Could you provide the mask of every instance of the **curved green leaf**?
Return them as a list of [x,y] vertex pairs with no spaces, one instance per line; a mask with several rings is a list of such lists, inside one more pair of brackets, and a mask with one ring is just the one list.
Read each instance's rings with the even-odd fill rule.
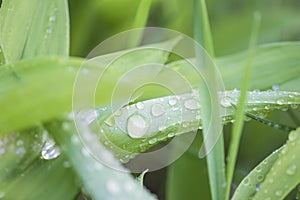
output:
[[282,199],[289,194],[289,192],[293,190],[300,182],[300,158],[299,154],[300,150],[300,127],[297,130],[290,132],[288,141],[284,147],[280,152],[277,160],[276,160],[269,173],[267,174],[265,179],[261,186],[253,198],[254,200],[267,199],[278,199],[278,200]]

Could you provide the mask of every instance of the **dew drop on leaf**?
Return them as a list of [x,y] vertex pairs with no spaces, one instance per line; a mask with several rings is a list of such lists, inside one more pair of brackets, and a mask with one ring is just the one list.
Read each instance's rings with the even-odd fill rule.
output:
[[184,104],[185,108],[192,110],[199,109],[200,108],[200,104],[194,99],[189,99],[185,101]]
[[169,103],[170,106],[172,106],[176,105],[177,101],[176,99],[170,99],[168,103]]
[[293,131],[289,134],[289,137],[288,137],[290,141],[295,141],[298,137],[298,133],[299,132]]
[[157,142],[157,138],[153,138],[149,140],[148,143],[151,144],[155,144]]
[[280,196],[282,195],[282,190],[277,190],[275,193],[275,195],[279,197]]
[[293,164],[287,168],[286,173],[286,174],[291,176],[295,174],[297,169],[297,166],[294,164]]
[[138,102],[136,105],[136,108],[141,110],[142,109],[144,108],[144,104],[142,102]]
[[149,126],[147,121],[143,116],[136,114],[134,114],[128,118],[127,126],[127,130],[130,137],[135,138],[139,138],[143,137],[146,133],[147,131]]
[[41,155],[43,159],[48,160],[54,159],[58,157],[60,154],[61,153],[59,147],[55,145],[55,143],[53,139],[48,139],[42,149]]
[[161,116],[161,115],[165,114],[166,111],[165,110],[164,106],[160,104],[154,104],[151,109],[151,114],[155,117]]

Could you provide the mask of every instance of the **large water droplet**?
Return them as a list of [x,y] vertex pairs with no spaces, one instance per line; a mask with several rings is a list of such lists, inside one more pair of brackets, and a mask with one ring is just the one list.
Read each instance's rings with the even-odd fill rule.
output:
[[184,104],[185,108],[192,110],[199,109],[200,108],[200,104],[194,99],[189,99],[185,101]]
[[294,175],[296,173],[297,167],[295,164],[293,164],[287,168],[286,173],[288,175]]
[[130,137],[135,138],[139,138],[143,137],[146,133],[147,131],[149,126],[147,121],[143,116],[136,114],[134,114],[128,118],[127,126],[127,130]]
[[53,139],[48,139],[42,149],[41,155],[43,159],[49,160],[57,158],[60,154],[61,153],[59,147],[55,145],[55,143]]
[[160,104],[154,104],[151,109],[151,114],[156,117],[160,116],[164,114],[165,114],[166,111],[165,110],[164,106]]
[[108,180],[106,184],[106,187],[107,191],[113,195],[115,195],[121,192],[121,188],[118,182],[114,180]]

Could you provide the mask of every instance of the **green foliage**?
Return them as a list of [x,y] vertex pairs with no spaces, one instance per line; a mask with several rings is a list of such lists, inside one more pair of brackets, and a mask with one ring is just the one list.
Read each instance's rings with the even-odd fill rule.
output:
[[[263,118],[273,110],[286,111],[290,108],[296,109],[293,118],[296,123],[300,101],[299,85],[300,61],[299,55],[300,49],[299,36],[299,2],[275,0],[272,5],[267,1],[242,2],[235,0],[227,0],[224,5],[216,1],[207,1],[208,9],[203,1],[195,1],[194,10],[192,2],[148,0],[137,2],[130,0],[102,1],[69,1],[71,17],[69,21],[68,1],[4,0],[1,5],[0,18],[0,104],[1,111],[0,120],[0,199],[76,199],[79,194],[92,199],[152,199],[156,198],[128,173],[121,173],[101,164],[90,155],[79,141],[71,113],[74,84],[78,75],[86,72],[82,68],[83,58],[69,57],[69,51],[74,55],[83,55],[90,50],[92,46],[110,35],[131,27],[158,26],[171,27],[191,35],[194,27],[194,38],[206,48],[218,66],[227,91],[219,92],[215,82],[214,71],[210,69],[212,81],[208,84],[214,91],[211,103],[202,87],[204,83],[189,66],[188,60],[171,61],[169,52],[157,48],[172,50],[174,46],[180,42],[180,38],[151,45],[152,48],[139,47],[132,51],[115,52],[95,58],[92,62],[85,62],[83,66],[96,76],[105,71],[105,75],[99,84],[95,94],[95,110],[102,114],[95,121],[100,127],[104,134],[96,133],[89,142],[89,146],[97,146],[97,151],[105,155],[111,165],[126,170],[119,161],[125,163],[137,155],[154,147],[159,143],[199,129],[203,125],[204,135],[199,131],[193,144],[185,154],[168,168],[166,191],[167,199],[225,199],[225,187],[227,183],[227,192],[233,192],[232,199],[274,199],[295,198],[294,190],[300,182],[299,146],[300,130],[291,131],[286,144],[266,158],[250,171],[253,165],[274,149],[272,145],[285,143],[285,136],[277,136],[274,129],[264,130],[254,123],[246,124],[245,132],[251,131],[253,135],[248,135],[246,155],[255,154],[243,158],[245,146],[241,145],[240,157],[231,157],[230,163],[238,163],[225,183],[224,161],[228,138],[225,131],[225,142],[222,134],[215,147],[205,160],[199,160],[198,153],[201,143],[207,136],[206,127],[211,116],[210,107],[219,106],[226,108],[226,113],[217,114],[218,120],[213,120],[213,125],[217,127],[230,122],[239,121],[240,128],[244,118],[244,111]],[[197,94],[182,94],[176,97],[164,91],[154,87],[145,88],[142,95],[122,106],[130,113],[141,114],[146,111],[138,111],[137,106],[142,104],[148,112],[157,101],[161,100],[170,119],[177,122],[154,130],[153,136],[144,139],[132,137],[132,132],[118,129],[111,114],[110,104],[114,87],[121,76],[136,65],[158,63],[181,74],[191,83]],[[259,43],[269,43],[257,47],[250,57],[247,50],[241,51],[248,41],[252,11],[259,9],[263,15],[261,29],[258,35]],[[183,105],[185,100],[181,95],[188,95],[202,105],[202,109],[187,110],[182,118],[167,105],[170,99],[178,97],[178,102]],[[43,155],[48,144],[54,138],[56,147],[61,151],[57,158],[48,160]],[[135,80],[120,83],[129,87],[145,77],[141,75]],[[83,122],[81,127],[89,137],[93,129]],[[278,118],[283,114],[272,112],[272,116],[288,124],[287,117]],[[234,135],[230,141],[245,143],[245,138]],[[105,65],[121,54],[122,58],[114,61],[107,71]],[[139,34],[131,42],[131,46],[136,46],[141,38]],[[107,151],[104,147],[112,143],[118,148]],[[88,91],[82,90],[75,95],[86,96]],[[197,57],[188,59],[194,65],[198,62]],[[242,181],[237,180],[239,171],[243,171]],[[242,78],[245,73],[247,82],[241,87]],[[239,114],[235,114],[235,109],[231,104],[238,105]],[[88,80],[85,88],[92,88]],[[233,184],[240,184],[236,189],[232,188]],[[122,115],[127,122],[130,116]],[[118,96],[119,100],[124,97],[125,93]],[[235,128],[234,134],[242,133]],[[250,73],[249,65],[252,60],[252,68]],[[263,142],[263,147],[258,146],[258,142]],[[253,143],[258,148],[249,148]],[[258,133],[261,141],[254,137]],[[71,23],[71,43],[69,30]],[[271,135],[265,142],[266,135]],[[232,55],[218,57],[229,53]],[[201,118],[197,117],[201,110]],[[242,88],[241,92],[235,88]]]

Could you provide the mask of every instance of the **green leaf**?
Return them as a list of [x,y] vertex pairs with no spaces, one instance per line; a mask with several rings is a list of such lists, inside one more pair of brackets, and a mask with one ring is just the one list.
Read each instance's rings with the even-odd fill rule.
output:
[[59,0],[47,1],[31,0],[27,1],[19,0],[3,0],[0,15],[0,38],[2,49],[5,55],[6,63],[10,63],[16,61],[26,58],[30,58],[48,55],[69,56],[69,25],[68,6],[66,0]]
[[227,179],[226,194],[225,199],[229,199],[230,191],[235,167],[237,160],[238,151],[241,137],[244,124],[244,115],[246,108],[247,96],[247,92],[250,82],[252,67],[253,58],[255,53],[258,34],[260,24],[261,20],[261,17],[259,13],[254,13],[254,20],[252,32],[251,37],[249,43],[249,48],[244,75],[244,79],[242,83],[242,87],[241,91],[237,105],[237,109],[234,118],[235,122],[233,125],[228,155],[227,170]]
[[[94,88],[97,81],[91,82],[92,79],[98,79],[104,70],[106,74],[102,78],[95,96],[97,106],[107,106],[110,102],[115,84],[123,84],[117,81],[124,73],[135,67],[145,64],[154,63],[163,64],[167,59],[169,52],[159,48],[171,50],[178,40],[177,39],[166,42],[152,45],[153,48],[147,47],[141,47],[128,52],[122,52],[123,56],[116,60],[109,69],[105,69],[107,60],[119,56],[119,54],[115,54],[108,59],[106,54],[103,59],[98,58],[93,61],[84,63],[88,71],[87,76],[85,70],[80,68],[83,64],[83,59],[71,58],[67,60],[56,57],[31,59],[14,63],[0,68],[0,107],[4,109],[1,111],[7,115],[0,115],[0,129],[1,133],[22,129],[67,113],[71,112],[72,100],[73,95],[77,95],[83,99],[89,94],[87,89]],[[85,87],[75,93],[72,93],[77,75],[82,75],[83,73],[87,78],[85,82],[81,84]],[[123,83],[129,87],[135,84],[135,80]],[[99,59],[104,61],[100,63]]]
[[253,199],[257,200],[270,198],[271,199],[278,199],[278,200],[282,199],[289,194],[289,192],[293,190],[300,182],[300,158],[299,154],[300,148],[300,127],[297,130],[290,132],[288,141],[284,147],[280,152],[278,158],[275,162],[258,191],[253,198]]
[[27,199],[38,200],[42,199],[49,200],[57,199],[58,200],[73,199],[77,196],[79,192],[78,188],[73,171],[69,168],[64,167],[66,161],[67,162],[63,156],[61,156],[54,160],[43,160],[38,158],[27,168],[23,171],[15,174],[9,179],[4,182],[1,182],[1,187],[0,192],[4,199],[18,199],[23,200]]
[[278,158],[280,152],[283,148],[281,146],[281,148],[275,151],[266,158],[253,169],[241,182],[235,191],[233,195],[232,200],[248,199],[254,195],[258,187],[259,189],[259,184],[261,184],[275,162]]
[[155,199],[154,196],[149,193],[145,190],[141,190],[140,187],[139,182],[132,177],[113,157],[112,154],[99,143],[88,130],[88,125],[84,123],[80,124],[84,129],[83,137],[90,138],[87,144],[94,149],[98,155],[102,155],[101,160],[98,160],[80,140],[80,138],[77,134],[77,128],[73,122],[64,120],[64,122],[60,121],[53,121],[45,125],[49,132],[53,134],[54,137],[61,147],[63,152],[68,158],[77,174],[79,176],[83,186],[83,192],[85,193],[93,199]]

